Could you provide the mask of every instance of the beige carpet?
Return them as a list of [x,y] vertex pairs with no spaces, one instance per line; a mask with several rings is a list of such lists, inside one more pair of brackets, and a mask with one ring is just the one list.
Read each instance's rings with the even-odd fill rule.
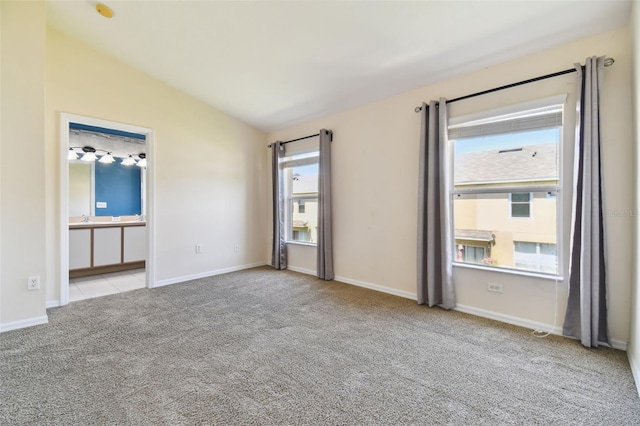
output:
[[423,307],[412,301],[335,282],[324,282],[306,275],[263,267],[151,290],[145,289],[77,302],[49,311],[50,324],[0,334],[0,425],[27,424],[87,425],[92,424],[287,424],[370,425],[374,424],[533,425],[640,425],[640,404],[625,353],[610,349],[587,350],[577,342],[559,337],[535,338],[530,331],[458,313]]

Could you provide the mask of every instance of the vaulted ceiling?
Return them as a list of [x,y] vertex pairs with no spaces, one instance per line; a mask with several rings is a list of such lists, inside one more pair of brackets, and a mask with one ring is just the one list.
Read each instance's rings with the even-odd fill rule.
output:
[[591,35],[626,25],[631,7],[631,0],[477,1],[281,1],[104,1],[114,12],[113,18],[107,19],[96,13],[94,1],[48,0],[48,19],[50,25],[243,121],[265,131],[271,131],[361,105],[457,75]]

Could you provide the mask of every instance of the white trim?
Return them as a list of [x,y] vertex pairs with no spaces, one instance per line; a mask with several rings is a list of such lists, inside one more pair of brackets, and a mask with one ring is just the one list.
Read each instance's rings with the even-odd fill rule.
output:
[[258,263],[247,264],[234,267],[227,268],[195,274],[167,279],[161,280],[154,283],[150,288],[156,288],[174,284],[180,283],[197,279],[220,275],[228,273],[257,267],[266,265],[266,262],[256,262]]
[[314,270],[306,269],[293,266],[287,266],[287,270],[294,271],[292,272],[297,272],[309,275],[316,276],[317,274],[318,273]]
[[60,267],[59,306],[67,305],[69,301],[68,255],[69,251],[68,228],[68,169],[69,123],[76,122],[93,126],[108,128],[145,135],[146,152],[148,161],[147,172],[147,189],[146,193],[147,203],[146,221],[148,240],[148,250],[146,262],[146,286],[150,288],[155,279],[155,204],[154,190],[155,186],[154,147],[154,129],[117,122],[69,113],[61,112],[60,117],[59,141],[60,157],[60,222],[59,226],[60,232]]
[[60,300],[49,300],[47,301],[46,302],[46,307],[47,309],[52,308],[61,307]]
[[295,245],[313,247],[317,247],[317,243],[304,242],[300,241],[292,240],[288,240],[286,241],[287,245],[292,244],[290,245]]
[[640,395],[640,366],[635,360],[634,353],[635,355],[635,350],[631,351],[628,351],[627,353],[630,366],[634,379],[639,397]]
[[47,324],[48,322],[48,316],[44,316],[36,317],[23,320],[15,321],[7,323],[0,324],[0,333],[3,332],[25,328],[38,325]]
[[[334,279],[335,281],[368,289],[405,298],[416,301],[417,299],[417,294],[384,286],[351,279],[344,277],[336,276]],[[287,269],[291,271],[302,273],[314,276],[317,275],[316,271],[308,269],[292,266],[288,266]]]
[[[492,266],[485,266],[478,264],[466,263],[455,261],[451,262],[453,267],[458,267],[481,270],[485,271],[515,275],[537,278],[548,280],[556,282],[562,282],[565,280],[562,276],[529,271],[512,269],[504,267]],[[457,239],[463,239],[462,237]]]
[[449,128],[458,126],[464,123],[474,122],[480,120],[484,120],[491,117],[496,117],[530,110],[558,105],[565,105],[567,98],[567,93],[548,97],[510,105],[490,110],[486,110],[476,113],[449,118]]
[[[551,334],[574,339],[570,337],[562,335],[562,327],[556,326],[509,315],[486,310],[466,305],[457,304],[453,309],[453,310],[510,324],[525,328],[547,332],[551,331]],[[611,339],[611,343],[613,348],[625,351],[627,350],[627,342],[615,339]]]
[[364,288],[365,288],[397,296],[412,300],[417,301],[417,294],[376,284],[369,283],[361,281],[350,279],[349,278],[336,276],[335,280],[340,282],[349,284]]

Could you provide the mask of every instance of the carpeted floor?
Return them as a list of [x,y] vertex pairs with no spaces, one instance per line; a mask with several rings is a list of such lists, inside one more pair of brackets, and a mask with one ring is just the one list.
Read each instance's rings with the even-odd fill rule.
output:
[[459,313],[423,307],[412,301],[335,282],[324,282],[306,275],[263,267],[151,290],[145,289],[77,302],[49,311],[50,324],[0,334],[0,425],[27,424],[87,425],[92,424],[276,424],[387,425],[410,424],[499,425],[640,425],[640,404],[625,353],[610,349],[587,350],[575,341],[553,336],[543,339],[532,336],[530,331]]

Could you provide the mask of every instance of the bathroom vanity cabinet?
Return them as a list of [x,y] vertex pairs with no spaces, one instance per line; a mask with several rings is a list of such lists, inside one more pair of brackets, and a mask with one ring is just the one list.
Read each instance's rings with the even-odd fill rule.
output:
[[92,223],[74,223],[69,225],[69,277],[73,278],[132,269],[144,268],[147,249],[146,222],[134,222]]

